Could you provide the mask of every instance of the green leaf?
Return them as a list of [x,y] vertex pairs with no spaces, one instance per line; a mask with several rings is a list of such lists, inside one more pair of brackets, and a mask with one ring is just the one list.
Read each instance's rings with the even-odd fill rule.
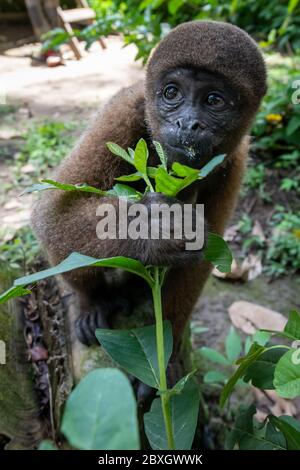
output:
[[226,156],[226,154],[222,154],[214,157],[201,169],[199,174],[201,178],[203,178],[207,176],[214,168],[223,162]]
[[202,347],[197,350],[201,353],[201,355],[213,362],[225,365],[230,365],[230,361],[224,356],[219,352],[214,349],[207,347]]
[[300,120],[299,116],[293,116],[288,123],[287,127],[286,128],[286,132],[287,136],[290,136],[294,133],[300,128]]
[[106,144],[108,148],[111,152],[112,153],[120,157],[132,165],[135,166],[135,164],[131,156],[121,147],[117,144],[112,142],[107,142]]
[[258,359],[252,364],[248,368],[244,377],[244,379],[247,383],[250,379],[253,386],[263,389],[269,390],[275,388],[273,383],[276,364],[286,351],[286,348],[281,348],[277,347],[275,348],[271,348],[262,353]]
[[6,302],[11,299],[29,294],[31,294],[31,291],[20,286],[16,286],[18,287],[12,287],[0,295],[0,304]]
[[139,439],[137,413],[134,393],[127,377],[120,370],[109,368],[105,369],[98,369],[88,373],[78,384],[67,400],[61,426],[61,430],[73,447],[83,450],[139,450]]
[[290,338],[294,338],[296,340],[300,340],[300,317],[299,313],[295,310],[290,310],[289,315],[288,321],[284,329],[284,333],[286,333]]
[[265,348],[254,343],[251,347],[247,355],[239,360],[240,365],[233,375],[230,378],[226,384],[221,394],[220,401],[220,405],[222,408],[225,404],[229,396],[232,392],[235,386],[239,379],[243,377],[246,371],[251,364],[255,362],[265,349]]
[[137,170],[143,175],[147,175],[147,170],[148,150],[147,145],[145,140],[141,138],[138,142],[135,149],[134,156],[134,163]]
[[279,396],[290,399],[295,398],[300,395],[300,350],[292,348],[284,354],[280,359],[277,364],[275,368],[274,379],[274,385],[277,392]]
[[142,179],[142,175],[138,172],[131,174],[122,176],[115,178],[114,179],[118,181],[132,182],[137,181]]
[[166,195],[170,196],[174,196],[180,189],[182,182],[183,181],[170,175],[169,174],[164,168],[161,167],[157,169],[157,170],[155,178],[155,190],[156,192],[160,192]]
[[174,197],[182,190],[187,187],[194,182],[198,178],[197,174],[190,175],[183,179],[182,178],[178,178],[169,174],[164,168],[160,167],[157,170],[155,177],[155,188],[156,192],[160,192],[166,195]]
[[223,238],[219,235],[209,232],[208,237],[207,244],[204,251],[204,259],[210,262],[221,272],[225,273],[231,271],[232,255],[230,250],[227,244]]
[[172,164],[172,169],[177,176],[181,177],[185,177],[193,175],[198,177],[199,176],[199,172],[198,170],[185,165],[178,163],[180,162],[176,162]]
[[203,378],[204,383],[209,384],[217,383],[221,383],[224,384],[227,380],[227,376],[223,373],[219,371],[210,371],[206,372]]
[[175,15],[178,10],[183,6],[184,2],[181,0],[170,0],[168,3],[168,9],[171,15]]
[[237,332],[236,331],[233,326],[231,326],[230,331],[226,338],[225,345],[226,350],[226,354],[229,360],[229,361],[234,362],[239,356],[242,350],[242,346],[241,339]]
[[[128,330],[120,330],[96,329],[96,336],[101,345],[116,363],[143,382],[152,387],[159,389],[159,372],[156,347],[156,330],[154,325],[145,327]],[[171,324],[168,322],[164,322],[164,337],[165,359],[165,365],[167,366],[172,350],[173,345]]]
[[[199,402],[200,398],[198,386],[191,378],[185,383],[184,387],[180,393],[170,397],[171,418],[176,450],[188,450],[191,448],[197,423],[199,407]],[[155,399],[152,404],[150,412],[146,413],[144,416],[145,431],[152,449],[157,450],[168,449],[163,416],[160,399]]]
[[258,330],[253,334],[252,339],[253,341],[262,346],[265,346],[268,342],[270,339],[271,335],[265,331]]
[[73,184],[62,183],[49,179],[42,179],[40,184],[36,184],[26,189],[22,194],[29,193],[36,191],[50,190],[57,189],[65,191],[78,191],[97,194],[100,196],[106,195],[106,192],[96,188],[83,183],[81,184],[77,184],[73,185]]
[[164,169],[167,170],[167,157],[161,145],[158,141],[153,141],[153,143],[155,147],[157,153],[159,157]]
[[40,450],[45,451],[43,450],[50,451],[59,450],[53,442],[49,440],[43,440],[39,445],[38,450]]
[[169,396],[181,393],[186,384],[197,371],[197,369],[195,369],[183,377],[177,382],[173,388],[168,390],[168,392]]
[[117,183],[117,184],[114,185],[112,189],[108,190],[106,193],[113,196],[120,197],[128,199],[136,200],[140,200],[142,196],[142,194],[138,191],[131,187],[127,185]]
[[149,177],[155,179],[156,177],[156,173],[157,175],[158,168],[154,167],[147,167],[147,173]]
[[152,280],[148,273],[148,272],[141,262],[130,258],[122,257],[116,257],[100,259],[95,258],[80,254],[81,253],[74,252],[59,264],[51,268],[29,275],[16,279],[13,286],[23,286],[37,282],[48,277],[64,273],[76,269],[90,266],[99,267],[121,268],[125,270],[138,275],[148,282],[151,286]]
[[290,450],[300,450],[300,434],[299,429],[290,424],[292,422],[285,419],[282,419],[282,417],[277,418],[277,417],[270,415],[269,414],[268,418],[271,423],[278,429],[282,432],[286,439],[287,443],[287,449]]
[[251,405],[250,407],[240,407],[232,430],[226,440],[226,449],[232,449],[237,443],[240,450],[286,450],[286,445],[284,437],[280,432],[279,434],[269,422],[264,426],[258,426],[253,419],[253,417],[256,412],[255,406]]

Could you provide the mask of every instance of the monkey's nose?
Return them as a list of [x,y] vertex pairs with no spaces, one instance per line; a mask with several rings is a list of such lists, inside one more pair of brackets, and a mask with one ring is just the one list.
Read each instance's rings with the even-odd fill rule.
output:
[[176,122],[177,125],[179,129],[184,130],[191,131],[195,131],[202,127],[200,121],[196,119],[189,119],[179,118]]

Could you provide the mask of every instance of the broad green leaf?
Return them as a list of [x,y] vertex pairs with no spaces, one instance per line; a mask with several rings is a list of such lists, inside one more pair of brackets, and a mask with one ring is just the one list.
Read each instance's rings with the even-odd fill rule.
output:
[[132,182],[137,181],[142,179],[142,175],[138,172],[131,174],[122,176],[115,178],[114,179],[118,181]]
[[185,177],[193,175],[198,177],[199,175],[199,170],[195,169],[185,165],[178,163],[180,162],[176,162],[172,164],[172,169],[177,176],[181,177]]
[[201,178],[203,178],[207,176],[214,168],[223,162],[226,156],[226,154],[222,154],[214,157],[201,169],[199,174]]
[[292,348],[281,357],[277,364],[275,368],[274,379],[274,384],[276,391],[279,396],[290,399],[295,398],[300,395],[300,350]]
[[244,380],[247,382],[251,380],[252,385],[261,389],[275,389],[273,382],[275,369],[277,363],[282,356],[286,352],[286,348],[275,348],[271,348],[262,353],[258,359],[252,364],[248,368],[244,377]]
[[146,175],[147,174],[147,170],[148,150],[147,145],[144,139],[141,138],[138,142],[135,149],[134,156],[134,163],[136,168],[142,175]]
[[286,128],[286,132],[287,136],[291,136],[292,134],[300,128],[300,117],[298,116],[293,116],[289,121],[287,126]]
[[242,350],[242,344],[241,339],[237,332],[236,331],[233,326],[231,326],[230,331],[226,338],[225,344],[226,354],[229,360],[229,361],[234,362],[239,356]]
[[227,381],[228,377],[223,373],[219,371],[210,371],[206,372],[203,378],[204,383],[209,384],[217,383],[221,383],[223,384]]
[[222,408],[225,404],[229,396],[232,392],[238,380],[244,376],[248,368],[251,364],[255,362],[265,349],[265,348],[254,343],[251,347],[247,356],[242,358],[238,361],[240,364],[238,368],[235,372],[230,378],[226,384],[221,394],[220,401],[220,405]]
[[131,156],[121,147],[117,144],[112,142],[107,142],[106,144],[109,150],[114,154],[120,157],[132,165],[135,166],[134,162]]
[[168,8],[169,12],[171,15],[175,15],[178,10],[184,5],[184,2],[181,0],[172,0],[168,1]]
[[98,369],[88,373],[79,383],[71,393],[66,403],[62,421],[61,430],[73,447],[83,450],[139,450],[139,438],[136,402],[132,388],[126,376],[117,369],[107,368],[105,369]]
[[225,273],[231,271],[232,255],[230,250],[227,244],[223,238],[219,235],[209,232],[208,237],[207,244],[204,250],[204,259],[210,262],[221,272]]
[[161,162],[164,169],[167,170],[167,157],[161,145],[158,141],[153,141],[153,143],[155,147],[157,153],[159,157]]
[[97,194],[100,196],[106,195],[106,191],[103,191],[94,187],[88,185],[84,183],[80,184],[72,184],[62,183],[49,179],[42,179],[40,184],[36,184],[26,189],[22,194],[29,193],[36,191],[50,190],[57,189],[65,191],[78,191]]
[[[197,423],[199,407],[199,402],[200,398],[198,385],[191,379],[186,382],[184,387],[180,393],[170,397],[170,404],[172,424],[176,450],[188,450],[191,448]],[[152,404],[150,411],[144,415],[145,431],[151,446],[155,450],[164,450],[168,449],[162,410],[160,399],[155,399]]]
[[181,181],[179,179],[172,176],[168,174],[168,173],[164,168],[160,167],[157,171],[156,173],[155,182],[155,191],[158,192],[171,196],[174,196],[179,189],[181,185]]
[[219,352],[212,348],[206,347],[202,347],[197,350],[201,353],[201,355],[213,362],[225,365],[230,365],[230,361],[223,355]]
[[[119,330],[97,329],[96,334],[97,339],[105,350],[117,364],[146,384],[157,389],[159,388],[159,372],[156,347],[156,334],[155,325],[128,330]],[[167,366],[172,350],[173,345],[171,324],[168,322],[164,322],[164,336],[165,358],[165,365]]]
[[31,294],[31,292],[29,289],[25,289],[21,286],[15,286],[17,287],[12,287],[0,295],[0,304],[6,302],[11,299],[29,294]]
[[271,335],[265,331],[258,330],[253,334],[252,339],[253,341],[262,346],[265,346],[268,342],[270,339]]
[[271,423],[278,429],[282,432],[286,439],[287,445],[287,449],[290,450],[300,450],[300,434],[299,429],[298,429],[290,423],[292,422],[285,419],[281,419],[284,417],[277,417],[270,415],[269,414],[268,418]]
[[197,369],[192,370],[190,373],[183,377],[177,382],[173,388],[168,390],[168,392],[169,396],[181,393],[186,384],[197,371]]
[[142,194],[138,191],[131,187],[127,185],[117,183],[117,184],[114,185],[112,189],[107,191],[106,194],[118,197],[122,197],[128,199],[136,200],[140,200],[142,196]]
[[118,257],[99,259],[87,256],[74,252],[59,264],[51,268],[29,275],[16,279],[13,286],[23,286],[37,282],[48,277],[64,273],[76,269],[90,266],[99,267],[121,268],[125,270],[138,275],[147,281],[151,285],[152,281],[146,269],[141,262],[130,258]]
[[155,180],[155,191],[163,193],[166,195],[174,197],[182,190],[187,187],[198,178],[197,175],[191,175],[184,178],[179,178],[168,174],[168,172],[163,168],[161,167],[157,169]]
[[241,406],[232,429],[226,440],[226,449],[232,449],[237,443],[240,450],[286,450],[286,445],[284,436],[276,431],[269,423],[265,426],[261,425],[258,426],[253,419],[256,410],[252,404],[250,407]]
[[289,336],[290,337],[295,339],[296,340],[300,340],[300,317],[299,313],[295,310],[290,310],[289,315],[288,321],[284,329],[284,333],[288,334]]
[[38,450],[44,450],[48,451],[59,450],[53,442],[47,439],[48,440],[43,440],[39,445]]
[[299,4],[299,0],[289,0],[288,5],[288,14],[291,15],[298,5]]
[[153,167],[147,167],[147,173],[149,177],[154,179],[156,176],[158,169],[159,168]]

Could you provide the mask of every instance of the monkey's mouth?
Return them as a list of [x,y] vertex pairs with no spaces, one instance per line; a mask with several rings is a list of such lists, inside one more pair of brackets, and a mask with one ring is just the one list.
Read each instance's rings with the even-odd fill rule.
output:
[[177,145],[166,143],[167,150],[169,149],[170,156],[170,160],[173,164],[174,161],[179,161],[180,163],[188,165],[192,167],[199,168],[201,167],[209,161],[213,154],[211,146],[207,147],[204,150],[203,146],[196,147],[196,146]]

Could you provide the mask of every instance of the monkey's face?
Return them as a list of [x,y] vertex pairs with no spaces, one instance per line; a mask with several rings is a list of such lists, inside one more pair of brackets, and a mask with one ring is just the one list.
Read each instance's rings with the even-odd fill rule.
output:
[[227,153],[232,150],[232,141],[237,142],[236,132],[242,128],[242,104],[240,95],[221,77],[211,73],[191,68],[177,68],[165,74],[157,87],[155,95],[155,102],[150,113],[150,125],[153,138],[161,142],[167,153],[170,163],[177,161],[199,169],[215,155],[222,153]]

